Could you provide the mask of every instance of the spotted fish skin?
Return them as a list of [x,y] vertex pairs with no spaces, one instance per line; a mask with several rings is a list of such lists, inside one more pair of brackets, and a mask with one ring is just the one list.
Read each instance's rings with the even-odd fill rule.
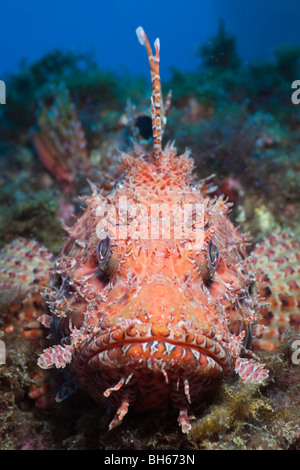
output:
[[[50,331],[43,326],[39,320],[47,312],[47,306],[43,296],[43,291],[49,284],[55,258],[46,247],[34,240],[27,240],[21,237],[3,247],[0,253],[0,291],[1,321],[5,335],[18,334],[29,342],[33,360],[39,356],[48,343],[46,338]],[[54,403],[53,391],[54,387],[61,387],[56,378],[57,374],[53,375],[52,371],[44,371],[37,367],[30,367],[30,376],[33,382],[27,395],[35,401],[35,405],[40,408],[47,408]]]
[[300,269],[299,265],[300,257],[300,243],[293,235],[287,232],[279,232],[273,234],[261,243],[256,246],[253,252],[254,261],[257,273],[256,276],[256,285],[261,297],[265,299],[266,305],[260,311],[260,324],[266,327],[264,331],[256,336],[253,342],[253,347],[257,350],[266,350],[273,351],[279,346],[282,333],[292,326],[299,330],[300,324]]
[[33,240],[27,240],[20,237],[4,247],[0,252],[0,293],[3,305],[8,311],[11,322],[6,325],[6,330],[11,331],[16,327],[20,328],[22,336],[30,340],[34,344],[44,337],[44,333],[38,318],[45,313],[46,305],[42,295],[43,288],[49,285],[51,271],[54,266],[54,257],[49,250],[39,243]]

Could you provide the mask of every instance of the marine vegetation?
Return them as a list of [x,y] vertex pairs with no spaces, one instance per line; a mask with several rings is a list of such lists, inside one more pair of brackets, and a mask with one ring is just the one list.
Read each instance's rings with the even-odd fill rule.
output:
[[[58,89],[63,86],[67,87],[87,128],[88,135],[94,131],[88,127],[92,119],[97,126],[97,116],[110,103],[111,109],[118,110],[123,97],[123,87],[131,81],[126,79],[121,81],[115,74],[103,71],[99,68],[91,54],[82,55],[69,51],[53,50],[37,61],[29,65],[25,60],[21,63],[19,73],[8,74],[5,80],[7,91],[7,101],[10,105],[1,108],[2,124],[0,129],[1,135],[7,141],[13,142],[22,140],[27,143],[30,136],[29,130],[36,122],[36,114],[41,103],[51,104],[55,98]],[[141,84],[138,79],[134,84]],[[15,129],[19,129],[16,137]]]
[[222,70],[227,69],[233,69],[238,68],[241,62],[236,49],[236,41],[235,37],[226,32],[224,22],[221,18],[219,21],[219,27],[216,36],[210,39],[209,43],[203,45],[200,49],[200,56],[202,57],[204,65],[207,67],[211,67],[218,68]]

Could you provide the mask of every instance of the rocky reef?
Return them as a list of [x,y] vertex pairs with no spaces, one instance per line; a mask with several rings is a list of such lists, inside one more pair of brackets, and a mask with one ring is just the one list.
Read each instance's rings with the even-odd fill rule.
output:
[[192,431],[184,436],[178,427],[176,413],[168,411],[152,413],[130,414],[121,426],[108,432],[105,426],[104,412],[83,392],[78,392],[62,403],[56,405],[51,411],[41,410],[33,406],[27,392],[32,384],[31,374],[36,359],[27,342],[16,334],[1,336],[7,344],[7,364],[0,366],[1,378],[0,421],[1,449],[53,449],[152,450],[209,450],[213,449],[240,450],[295,450],[300,448],[300,437],[299,428],[300,414],[299,365],[293,365],[291,344],[300,337],[291,329],[284,334],[277,354],[264,353],[260,355],[270,371],[271,381],[266,385],[244,384],[240,381],[224,384],[212,400],[196,413],[196,418],[192,423]]

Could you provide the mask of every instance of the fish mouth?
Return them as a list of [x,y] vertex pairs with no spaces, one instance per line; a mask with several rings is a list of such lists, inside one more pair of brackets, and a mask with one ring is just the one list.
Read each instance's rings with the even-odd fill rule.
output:
[[160,372],[166,376],[185,376],[228,377],[232,375],[234,370],[234,361],[227,349],[220,344],[213,333],[179,327],[166,323],[153,323],[145,324],[141,323],[108,330],[102,334],[98,334],[78,349],[72,361],[76,370],[84,370],[85,378],[88,370],[92,373],[96,370],[125,370],[137,373],[146,371],[155,373]]
[[119,425],[130,407],[136,411],[162,410],[169,406],[179,411],[178,420],[184,433],[190,429],[189,416],[191,409],[200,406],[212,390],[216,389],[221,380],[232,375],[234,370],[234,361],[227,349],[220,344],[212,333],[199,331],[162,323],[142,324],[132,324],[128,326],[111,329],[96,335],[74,351],[70,365],[80,388],[84,389],[100,406],[117,410],[115,416],[109,425],[109,429]]

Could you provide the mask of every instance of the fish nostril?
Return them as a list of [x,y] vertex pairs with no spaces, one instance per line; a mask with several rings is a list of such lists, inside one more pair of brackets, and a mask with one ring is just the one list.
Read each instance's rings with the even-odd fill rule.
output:
[[212,286],[213,282],[213,278],[209,278],[204,280],[204,285],[210,290]]

